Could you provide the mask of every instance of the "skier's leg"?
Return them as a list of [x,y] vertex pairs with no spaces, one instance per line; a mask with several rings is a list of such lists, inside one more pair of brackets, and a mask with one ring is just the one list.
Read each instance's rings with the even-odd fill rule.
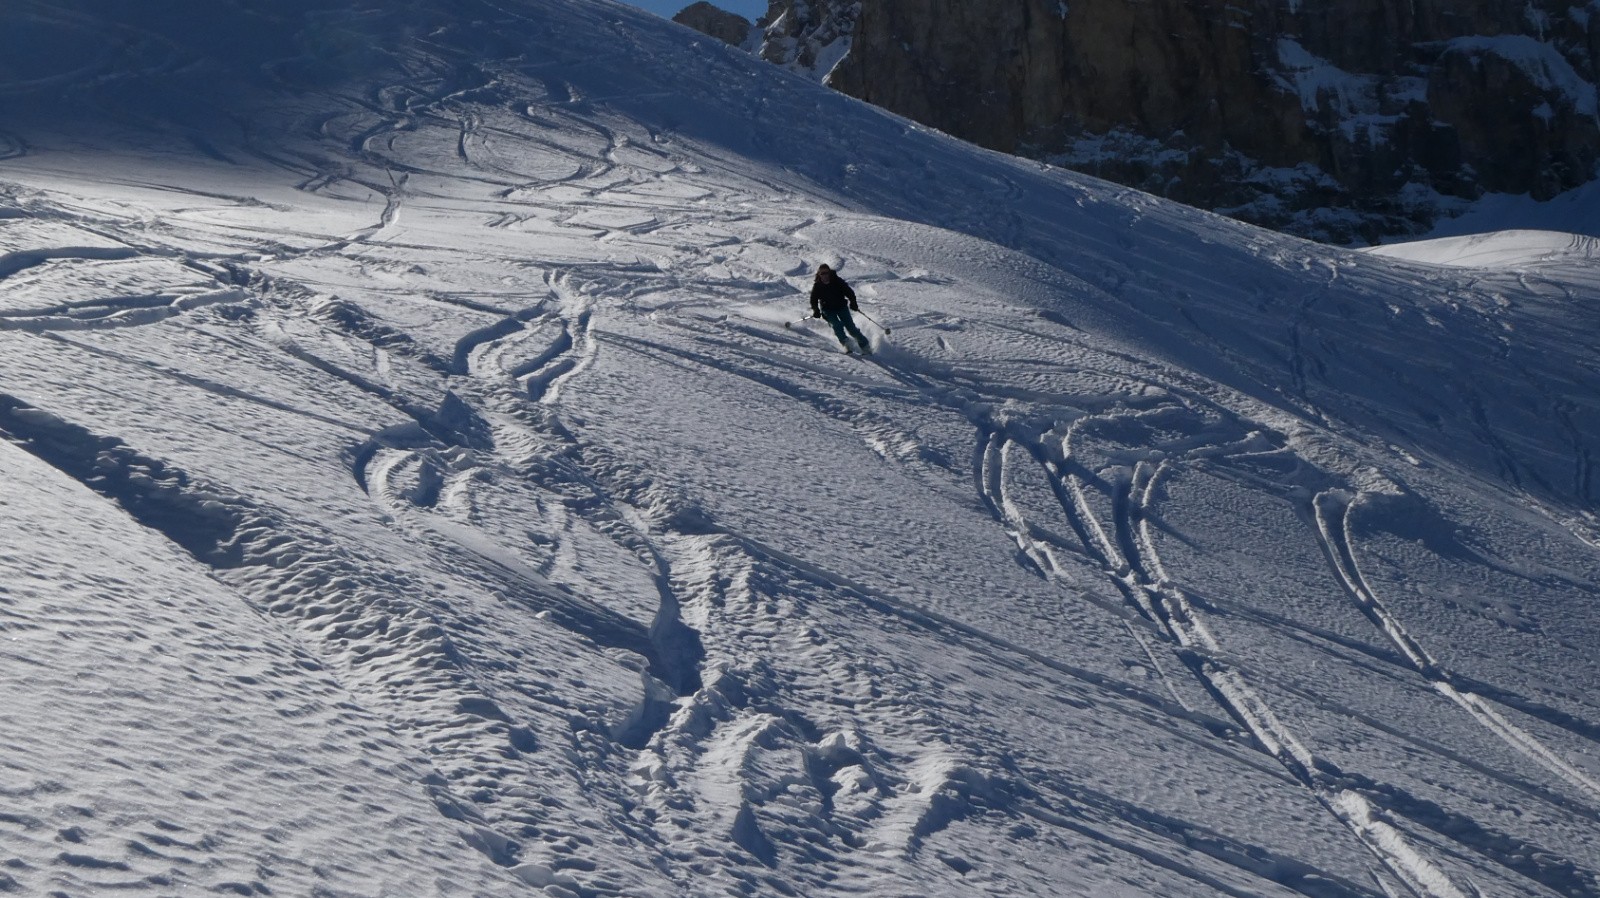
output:
[[[824,320],[830,324],[838,341],[848,349],[848,345],[845,329],[845,324],[848,320],[848,311],[838,311],[828,310],[823,312]],[[853,322],[849,327],[854,328]]]
[[[842,311],[841,314],[845,328],[857,341],[863,350],[870,350],[870,344],[867,337],[861,332],[858,326],[854,323],[853,318],[848,311]],[[843,336],[840,337],[842,342]]]

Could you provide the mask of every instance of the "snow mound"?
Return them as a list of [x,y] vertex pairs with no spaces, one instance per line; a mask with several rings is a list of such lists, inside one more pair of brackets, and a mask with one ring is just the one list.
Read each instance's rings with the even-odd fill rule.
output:
[[1382,246],[1367,250],[1370,254],[1446,266],[1496,269],[1545,264],[1583,264],[1600,259],[1600,238],[1551,231],[1515,230],[1428,240]]

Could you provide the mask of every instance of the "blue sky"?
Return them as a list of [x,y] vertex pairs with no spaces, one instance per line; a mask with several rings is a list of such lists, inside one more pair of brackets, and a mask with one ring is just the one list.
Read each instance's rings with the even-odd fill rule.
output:
[[[768,0],[716,0],[715,5],[737,13],[753,21],[766,12]],[[669,18],[685,7],[692,4],[695,0],[623,0],[631,4]]]

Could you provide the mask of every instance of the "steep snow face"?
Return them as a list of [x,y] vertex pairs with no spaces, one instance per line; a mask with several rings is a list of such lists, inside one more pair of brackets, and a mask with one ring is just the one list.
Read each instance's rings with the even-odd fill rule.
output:
[[[1543,896],[1600,894],[1597,669],[1597,274],[1587,252],[1524,248],[1463,268],[1320,248],[945,139],[621,5],[557,0],[152,2],[10,0],[0,24],[29,48],[0,67],[0,500],[8,535],[0,550],[0,887],[22,894],[700,895]],[[844,356],[804,300],[818,262],[838,267],[859,295],[873,358]]]

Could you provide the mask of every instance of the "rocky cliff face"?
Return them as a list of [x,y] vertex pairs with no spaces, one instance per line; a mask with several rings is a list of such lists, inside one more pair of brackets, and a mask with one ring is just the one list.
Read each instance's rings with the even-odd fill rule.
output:
[[814,74],[840,90],[990,148],[1041,158],[1281,229],[1340,243],[1420,230],[1460,201],[1488,191],[1549,196],[1592,179],[1600,158],[1600,124],[1595,85],[1600,79],[1600,0],[1299,0],[968,0],[770,0],[758,51],[769,60]]

